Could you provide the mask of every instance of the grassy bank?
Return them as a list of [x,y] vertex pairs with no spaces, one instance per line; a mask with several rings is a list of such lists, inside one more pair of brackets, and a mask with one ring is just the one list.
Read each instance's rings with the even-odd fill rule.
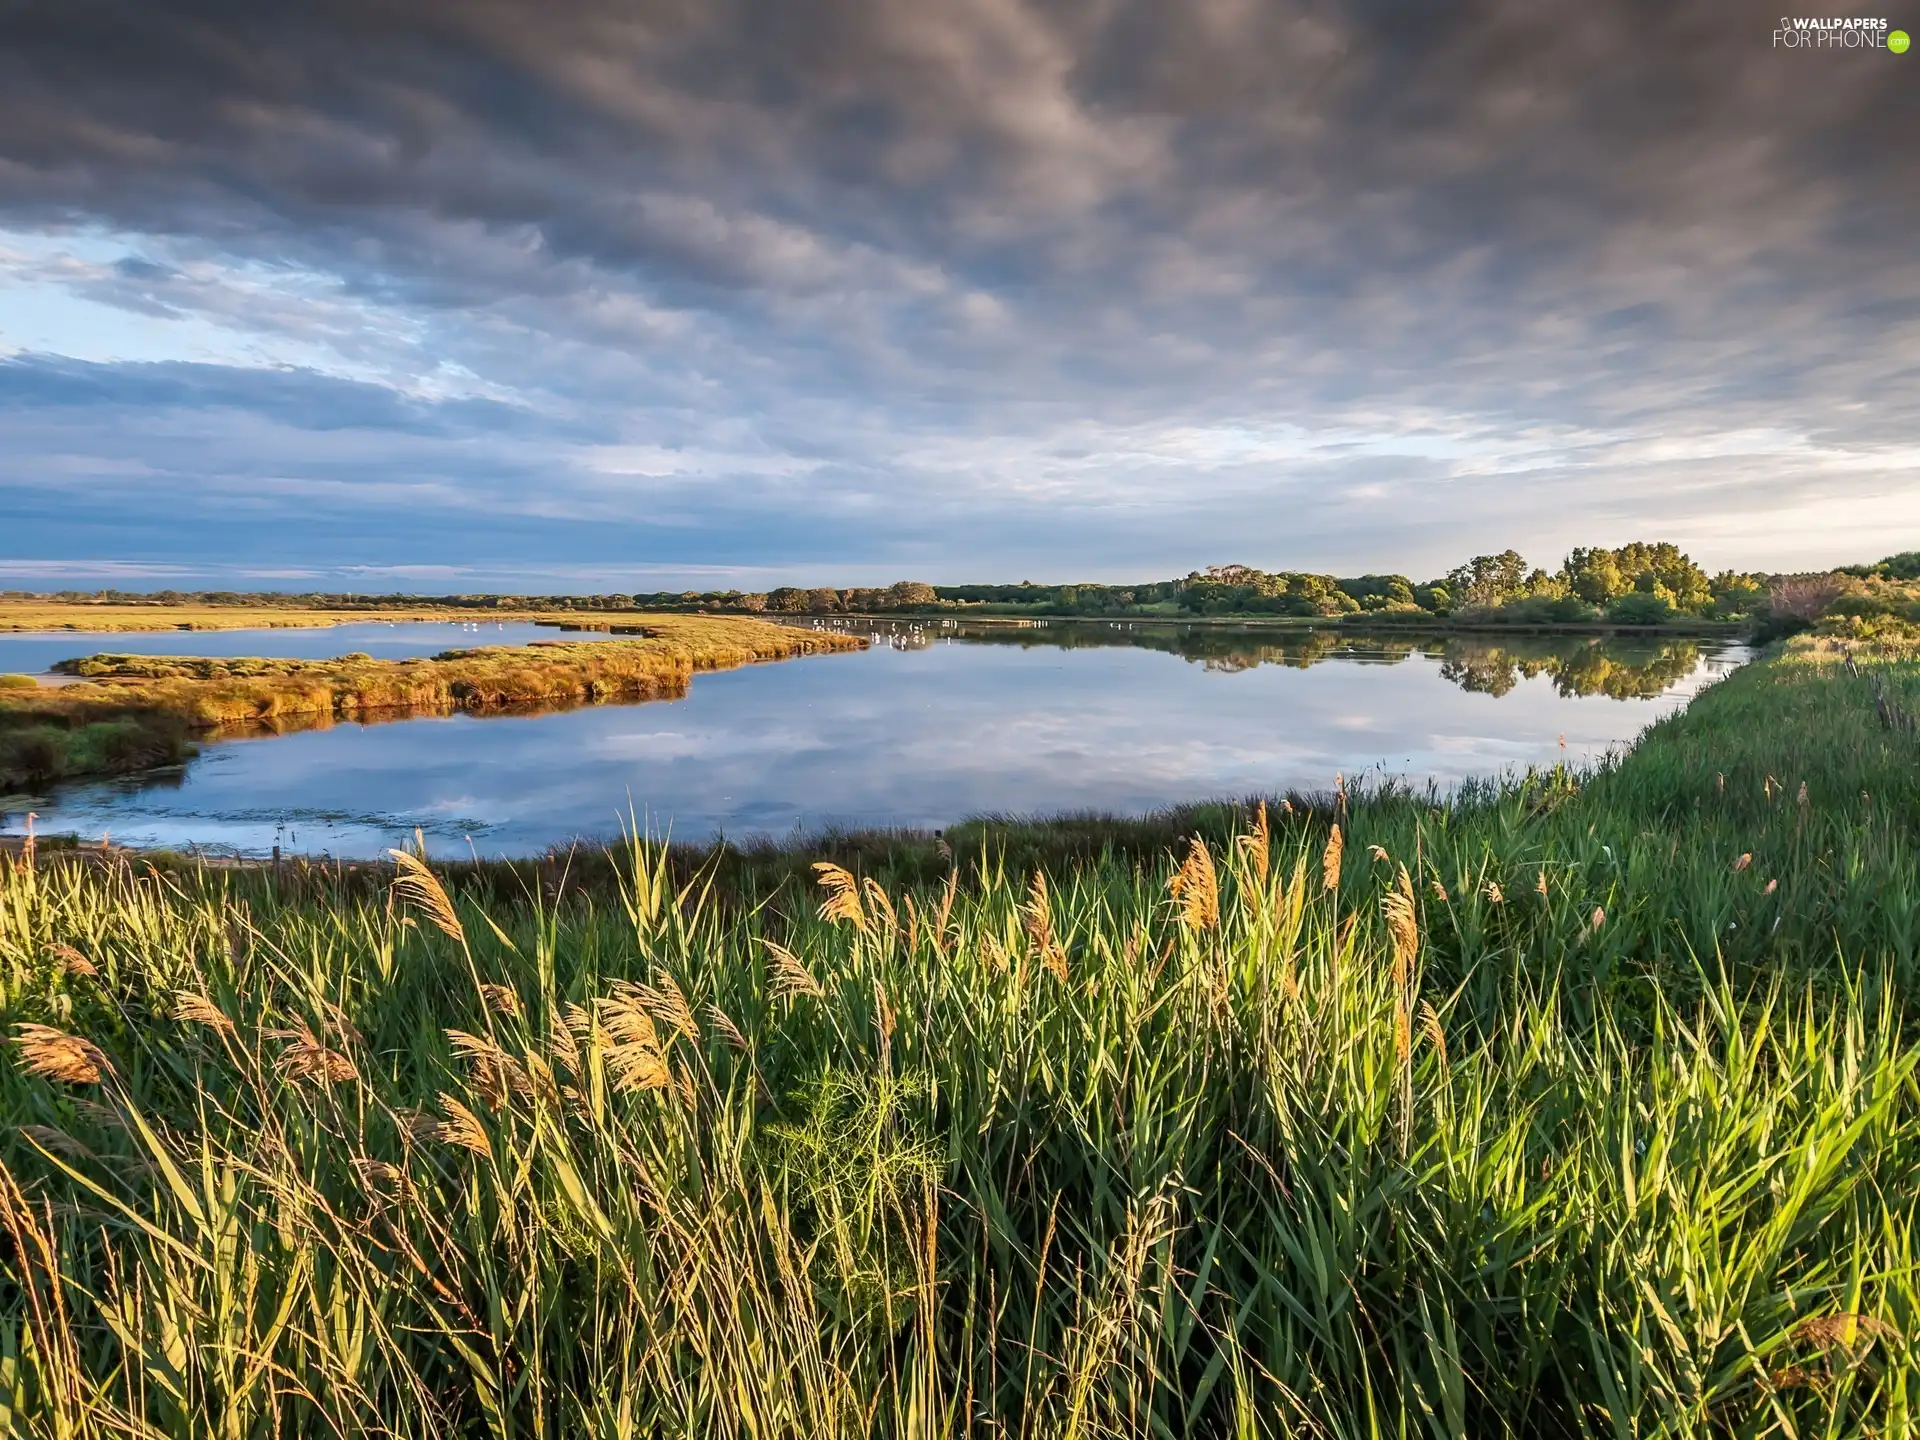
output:
[[1447,810],[1399,793],[1167,817],[1142,825],[997,826],[841,842],[847,874],[777,852],[617,856],[617,886],[535,867],[400,872],[205,871],[0,859],[0,1016],[14,1037],[0,1136],[0,1402],[29,1434],[1184,1435],[1907,1435],[1914,1425],[1920,1117],[1910,993],[1920,952],[1920,767],[1897,708],[1920,706],[1920,666],[1807,647],[1719,683],[1614,766],[1476,790]]
[[148,632],[174,630],[220,630],[266,628],[312,628],[375,621],[493,622],[542,620],[566,613],[541,607],[518,606],[484,610],[427,604],[364,607],[215,605],[199,603],[93,603],[0,599],[0,633],[54,631]]
[[137,770],[184,758],[193,735],[231,726],[279,723],[317,717],[348,717],[648,699],[682,695],[695,672],[862,646],[857,637],[811,632],[752,619],[644,616],[646,634],[633,639],[452,650],[426,660],[381,661],[357,654],[329,660],[96,655],[58,667],[88,682],[54,689],[0,689],[0,789]]
[[[0,599],[0,633],[50,631],[136,632],[268,628],[313,628],[373,621],[536,622],[567,630],[619,631],[656,620],[670,611],[582,610],[504,600],[498,608],[374,601],[353,609],[318,605],[219,605],[192,602],[96,603]],[[1282,632],[1365,631],[1447,634],[1495,631],[1513,634],[1738,637],[1751,629],[1751,623],[1676,615],[1657,625],[1634,625],[1595,619],[1554,623],[1481,613],[1457,616],[1374,611],[1344,616],[1295,616],[1253,612],[1189,613],[1170,605],[1096,615],[1056,614],[1041,606],[979,604],[963,607],[880,609],[824,618],[853,623],[907,622],[1015,626],[1039,624],[1055,627],[1172,623],[1199,628],[1222,627]],[[788,623],[809,623],[816,618],[802,612],[778,617]]]

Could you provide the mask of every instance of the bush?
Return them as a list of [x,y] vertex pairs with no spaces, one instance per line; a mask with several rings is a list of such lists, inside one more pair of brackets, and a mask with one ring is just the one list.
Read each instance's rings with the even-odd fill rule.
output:
[[0,674],[0,690],[22,690],[39,688],[39,682],[31,675],[12,673]]
[[1669,620],[1674,608],[1665,597],[1654,593],[1635,591],[1617,598],[1608,608],[1607,617],[1613,623],[1635,625],[1657,625]]
[[65,772],[68,740],[66,733],[47,726],[34,726],[0,732],[0,786],[41,785],[58,778]]
[[1751,640],[1754,645],[1767,645],[1810,630],[1815,622],[1803,616],[1787,614],[1771,614],[1759,620],[1752,633]]
[[1548,602],[1547,611],[1551,619],[1561,623],[1572,623],[1592,620],[1596,614],[1596,610],[1577,595],[1570,593]]

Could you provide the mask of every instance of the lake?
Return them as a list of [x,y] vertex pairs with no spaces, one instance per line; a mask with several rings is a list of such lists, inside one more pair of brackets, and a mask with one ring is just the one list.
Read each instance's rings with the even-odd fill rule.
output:
[[[680,839],[779,837],[830,827],[942,827],[974,814],[1135,813],[1198,799],[1327,790],[1335,779],[1391,776],[1446,789],[1465,778],[1593,757],[1620,745],[1747,657],[1743,648],[1713,642],[1500,638],[1404,639],[1166,624],[1025,626],[875,625],[872,649],[698,675],[684,699],[533,714],[420,718],[218,739],[186,768],[152,780],[84,783],[34,801],[40,832],[229,852],[375,856],[420,828],[435,851],[511,857],[617,832],[629,812]],[[453,646],[555,636],[553,629],[424,625],[61,637],[62,653],[425,654]],[[30,668],[8,649],[26,637],[0,637],[0,670]],[[26,807],[14,805],[0,826],[19,834]],[[400,649],[375,650],[375,629]]]

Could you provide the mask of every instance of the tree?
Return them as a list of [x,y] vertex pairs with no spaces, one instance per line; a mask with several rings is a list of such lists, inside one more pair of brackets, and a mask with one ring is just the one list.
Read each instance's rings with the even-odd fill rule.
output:
[[1824,614],[1828,606],[1846,591],[1847,583],[1840,576],[1829,573],[1777,576],[1770,585],[1769,612],[1775,618],[1813,620]]
[[1561,569],[1561,578],[1579,597],[1595,605],[1605,605],[1632,592],[1665,596],[1676,609],[1695,613],[1704,610],[1714,601],[1714,587],[1703,570],[1671,542],[1634,542],[1614,550],[1577,548],[1569,554]]
[[1622,574],[1614,551],[1602,547],[1573,549],[1562,566],[1562,576],[1572,593],[1591,604],[1604,606],[1633,588],[1631,580]]
[[1415,603],[1412,583],[1406,576],[1370,574],[1338,581],[1338,588],[1365,610],[1371,611],[1393,607],[1409,606]]
[[1480,555],[1449,573],[1445,584],[1457,608],[1489,608],[1525,593],[1528,573],[1525,559],[1511,548],[1496,555]]
[[884,593],[883,602],[886,608],[908,608],[930,606],[937,603],[937,596],[932,586],[922,582],[902,581],[891,585]]
[[1208,579],[1228,587],[1247,589],[1262,595],[1270,595],[1276,592],[1275,577],[1255,568],[1240,563],[1208,567],[1206,574]]

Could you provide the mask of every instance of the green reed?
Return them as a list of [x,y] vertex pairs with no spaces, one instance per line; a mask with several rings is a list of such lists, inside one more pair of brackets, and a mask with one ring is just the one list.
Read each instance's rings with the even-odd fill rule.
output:
[[412,859],[379,891],[346,876],[21,860],[0,870],[0,1012],[17,1038],[0,1092],[12,1128],[0,1141],[0,1416],[27,1435],[398,1433],[408,1435],[1906,1435],[1914,1427],[1920,1096],[1907,998],[1920,939],[1913,742],[1878,725],[1864,680],[1812,647],[1723,681],[1616,763],[1480,786],[1447,805],[1397,791],[1211,812],[1204,840],[1030,866],[995,828],[958,831],[931,875],[918,846],[804,883],[714,860],[690,876],[658,845],[631,842],[614,888],[452,886]]

